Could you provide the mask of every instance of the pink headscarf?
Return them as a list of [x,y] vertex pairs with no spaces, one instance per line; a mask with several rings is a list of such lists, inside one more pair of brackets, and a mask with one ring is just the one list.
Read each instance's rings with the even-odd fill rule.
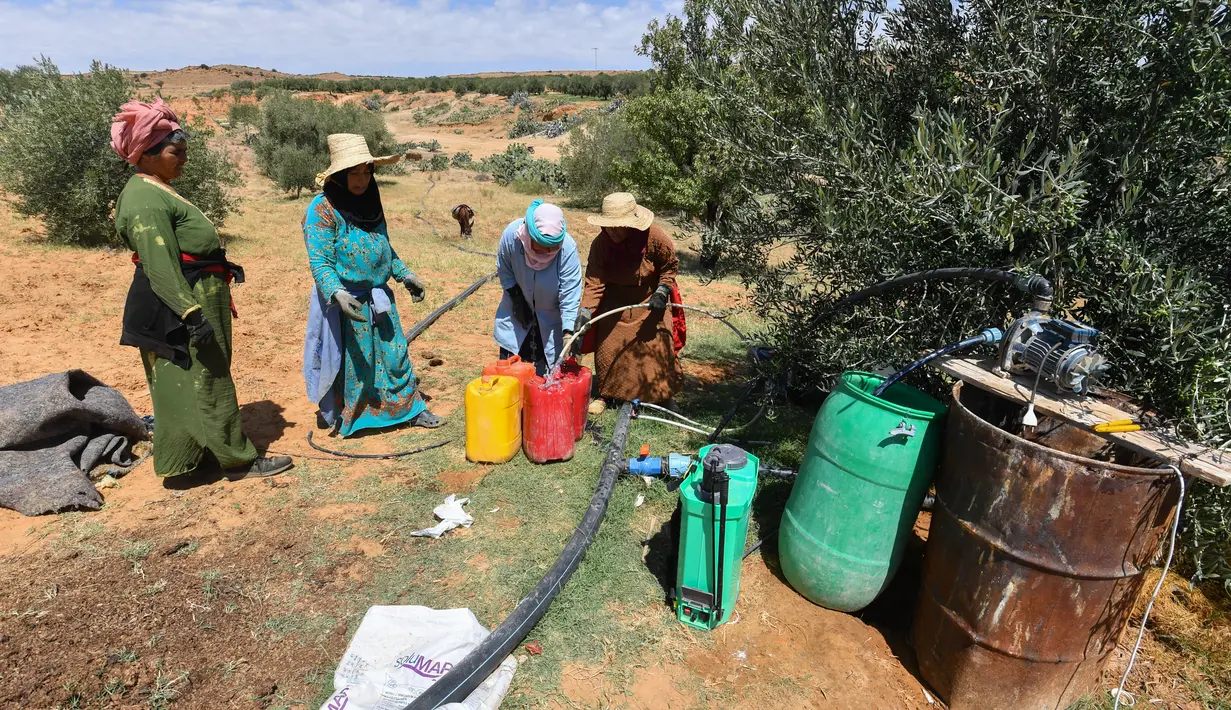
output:
[[124,104],[115,116],[111,127],[112,147],[118,155],[135,166],[144,152],[157,144],[174,131],[180,129],[177,116],[171,108],[159,98],[152,104],[134,101]]
[[[538,271],[544,269],[554,261],[559,252],[561,247],[557,246],[546,252],[538,253],[532,247],[532,239],[524,222],[517,229],[516,236],[522,244],[527,265],[532,269]],[[558,235],[565,229],[565,219],[562,211],[558,206],[548,203],[542,203],[534,212],[535,225],[541,234]]]

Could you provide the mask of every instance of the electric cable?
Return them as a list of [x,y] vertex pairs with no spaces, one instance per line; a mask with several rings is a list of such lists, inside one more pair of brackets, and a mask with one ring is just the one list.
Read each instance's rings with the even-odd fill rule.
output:
[[384,459],[397,458],[416,454],[442,447],[452,442],[451,439],[438,442],[410,450],[383,454],[358,454],[336,451],[320,446],[313,441],[313,432],[308,432],[307,441],[310,447],[318,451],[342,458],[363,459]]
[[1144,612],[1137,638],[1124,673],[1118,687],[1114,692],[1114,701],[1113,710],[1119,710],[1122,698],[1128,697],[1127,707],[1135,705],[1135,698],[1123,690],[1134,665],[1142,643],[1144,634],[1151,611],[1165,581],[1173,560],[1185,495],[1185,484],[1183,475],[1178,467],[1170,465],[1179,483],[1180,491],[1171,532],[1168,553],[1162,572]]

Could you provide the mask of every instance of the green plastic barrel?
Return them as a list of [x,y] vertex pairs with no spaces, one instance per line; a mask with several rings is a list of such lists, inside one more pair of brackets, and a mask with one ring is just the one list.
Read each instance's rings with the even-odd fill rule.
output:
[[856,611],[868,605],[885,589],[898,568],[905,545],[936,469],[943,437],[944,404],[909,385],[895,384],[878,398],[871,393],[885,379],[868,373],[848,371],[825,401],[814,423],[805,457],[784,512],[779,533],[779,555],[784,576],[797,591],[815,603],[839,611]]

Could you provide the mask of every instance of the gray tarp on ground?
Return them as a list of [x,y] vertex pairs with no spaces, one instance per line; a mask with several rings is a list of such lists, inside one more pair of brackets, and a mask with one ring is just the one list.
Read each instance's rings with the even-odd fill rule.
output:
[[0,388],[0,506],[16,510],[26,515],[38,515],[70,508],[98,509],[104,501],[87,475],[90,470],[101,463],[131,466],[130,440],[146,438],[145,427],[122,394],[81,370],[72,370]]

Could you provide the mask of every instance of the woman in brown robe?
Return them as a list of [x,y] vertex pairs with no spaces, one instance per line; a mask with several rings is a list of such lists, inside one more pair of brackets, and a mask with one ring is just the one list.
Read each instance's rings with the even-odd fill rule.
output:
[[632,309],[594,324],[595,374],[600,398],[592,406],[591,413],[600,413],[605,406],[603,400],[622,401],[639,400],[671,406],[682,385],[682,371],[673,346],[672,322],[666,311],[678,271],[678,261],[672,240],[663,230],[653,224],[653,213],[637,204],[632,194],[616,193],[605,197],[601,215],[587,219],[590,223],[603,229],[590,247],[581,305],[596,316],[620,307],[649,301],[650,308]]

